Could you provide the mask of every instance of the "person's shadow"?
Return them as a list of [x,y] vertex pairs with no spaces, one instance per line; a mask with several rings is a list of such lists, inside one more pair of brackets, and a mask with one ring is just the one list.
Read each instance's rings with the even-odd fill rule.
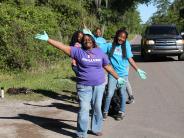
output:
[[27,105],[41,107],[56,107],[56,108],[68,111],[76,113],[78,112],[79,108],[78,106],[71,105],[71,104],[57,103],[52,103],[49,105],[40,105],[36,104],[24,103],[24,105]]
[[69,129],[74,130],[76,130],[76,127],[70,125],[64,122],[75,122],[77,121],[69,120],[65,120],[57,119],[42,117],[26,114],[18,114],[18,116],[14,117],[0,117],[0,119],[21,119],[32,122],[33,123],[45,129],[47,129],[64,135],[74,137],[77,135],[73,132],[67,130]]
[[[79,109],[79,107],[74,104],[78,104],[77,93],[75,92],[64,90],[61,94],[53,91],[41,89],[37,89],[33,91],[36,93],[41,94],[47,97],[58,100],[63,101],[63,102],[56,103],[58,102],[54,102],[48,105],[42,105],[36,104],[24,103],[24,105],[42,107],[40,108],[49,107],[53,107],[64,110],[72,112],[77,113]],[[36,116],[25,114],[19,114],[19,119],[23,119],[34,123],[46,129],[60,133],[68,136],[75,137],[76,135],[75,133],[68,131],[68,129],[72,129],[76,131],[77,129],[77,128],[66,123],[63,122],[66,121],[75,122],[77,121],[68,120],[64,120],[48,118]],[[0,118],[1,120],[1,116]]]
[[74,104],[78,103],[78,99],[77,94],[78,93],[66,90],[64,90],[63,89],[62,94],[49,90],[37,89],[33,91],[36,93],[41,94],[47,97],[58,100],[65,101],[69,103],[76,103]]
[[[67,130],[70,129],[76,130],[76,127],[74,127],[65,123],[64,122],[64,121],[71,122],[75,122],[77,121],[67,120],[53,119],[49,118],[41,117],[25,114],[19,114],[19,118],[22,119],[32,122],[46,129],[47,129],[69,136],[74,137],[77,135],[74,133]],[[70,97],[66,95],[62,95],[52,91],[40,90],[39,92],[45,95],[46,96],[51,97],[58,100],[65,101],[65,102],[61,103],[63,102],[56,103],[58,102],[54,102],[48,105],[41,105],[37,104],[23,103],[25,105],[30,106],[34,106],[42,108],[49,107],[53,107],[64,110],[69,111],[75,113],[77,113],[79,109],[79,107],[72,103],[72,104],[68,101],[70,101]]]

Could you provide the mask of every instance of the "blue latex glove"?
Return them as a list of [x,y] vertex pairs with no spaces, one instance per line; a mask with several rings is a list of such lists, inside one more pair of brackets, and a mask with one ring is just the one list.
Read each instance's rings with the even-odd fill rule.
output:
[[49,38],[47,33],[44,31],[44,34],[36,34],[35,37],[37,39],[45,41],[48,41]]
[[146,77],[147,73],[140,69],[137,70],[137,71],[140,78],[142,79],[146,79],[147,77],[147,75]]
[[117,82],[118,80],[118,87],[123,87],[121,86],[125,85],[126,82],[125,79],[120,77],[121,78],[118,78]]
[[84,34],[88,34],[92,36],[93,36],[92,32],[87,28],[84,28],[83,31]]

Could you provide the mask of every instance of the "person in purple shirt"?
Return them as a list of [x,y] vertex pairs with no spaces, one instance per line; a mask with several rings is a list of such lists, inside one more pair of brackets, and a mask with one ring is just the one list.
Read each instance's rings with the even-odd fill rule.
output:
[[106,48],[107,50],[106,45],[107,42],[106,39],[105,40],[102,36],[102,30],[100,28],[96,28],[94,34],[85,26],[87,25],[84,25],[83,33],[86,34],[87,34],[91,35],[94,39],[96,43],[98,46],[99,47],[103,50],[101,51],[104,51],[106,54]]
[[125,80],[117,75],[117,74],[109,64],[109,62],[108,58],[101,49],[97,47],[95,41],[91,35],[85,34],[82,39],[81,43],[82,47],[81,48],[71,47],[64,44],[55,40],[49,38],[46,32],[43,33],[45,34],[38,34],[34,37],[37,39],[42,40],[47,42],[53,46],[61,50],[66,54],[77,61],[78,72],[77,75],[77,91],[79,99],[79,106],[80,108],[78,113],[77,124],[77,137],[84,138],[88,137],[87,136],[88,126],[89,114],[90,106],[92,106],[92,110],[91,129],[93,134],[97,136],[101,136],[102,135],[102,131],[103,119],[101,108],[103,94],[105,87],[105,74],[104,69],[117,79],[117,85],[121,87],[121,86],[125,85]]

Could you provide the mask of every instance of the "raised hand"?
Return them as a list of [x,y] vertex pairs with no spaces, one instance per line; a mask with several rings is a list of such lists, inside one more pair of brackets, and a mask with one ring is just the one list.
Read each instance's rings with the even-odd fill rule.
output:
[[85,27],[83,30],[84,35],[85,34],[88,34],[92,36],[93,36],[92,32],[87,28]]
[[44,31],[44,34],[37,34],[35,35],[35,39],[43,40],[44,41],[48,41],[49,38],[47,33]]

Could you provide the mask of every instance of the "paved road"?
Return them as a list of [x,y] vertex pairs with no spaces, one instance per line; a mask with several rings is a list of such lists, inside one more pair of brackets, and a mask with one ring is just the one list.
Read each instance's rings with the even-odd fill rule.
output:
[[[133,88],[135,97],[135,103],[133,104],[127,105],[125,119],[121,121],[116,121],[110,116],[104,123],[104,127],[103,131],[104,135],[100,138],[184,138],[184,132],[183,130],[184,126],[184,62],[175,60],[178,58],[155,58],[148,62],[143,62],[140,57],[139,46],[135,43],[141,39],[139,35],[134,42],[133,49],[135,55],[135,59],[139,67],[148,73],[148,80],[141,80],[131,67],[129,78]],[[47,101],[42,101],[37,103],[33,102],[19,102],[11,103],[5,100],[0,100],[0,138],[68,138],[74,136],[76,128],[76,120],[77,104],[66,102],[68,97],[57,96],[56,99],[51,99]],[[95,138],[95,136],[89,135],[89,138]]]
[[133,43],[134,44],[132,48],[135,54],[135,59],[137,62],[138,66],[144,70],[148,73],[148,79],[144,81],[139,79],[137,75],[133,69],[131,69],[129,78],[133,88],[135,96],[135,103],[127,106],[127,116],[123,121],[119,122],[115,121],[111,118],[105,122],[104,132],[105,132],[104,138],[184,138],[184,132],[183,130],[184,126],[184,66],[184,61],[177,61],[177,57],[171,58],[172,57],[163,58],[159,57],[155,58],[148,62],[143,62],[140,57],[140,46],[136,44],[140,44],[140,36],[137,36]]

